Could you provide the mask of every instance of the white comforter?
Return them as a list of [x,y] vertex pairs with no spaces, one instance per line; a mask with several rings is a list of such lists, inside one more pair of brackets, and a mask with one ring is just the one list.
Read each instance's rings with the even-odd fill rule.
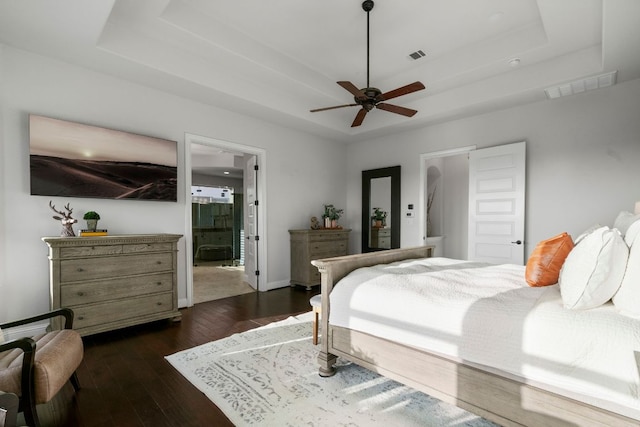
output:
[[640,381],[636,356],[640,350],[640,320],[620,315],[610,303],[596,309],[582,311],[564,310],[557,285],[541,288],[530,288],[524,280],[524,266],[474,263],[442,258],[429,258],[359,269],[353,272],[339,282],[330,295],[330,323],[445,355],[501,372],[533,384],[636,418],[640,418]]

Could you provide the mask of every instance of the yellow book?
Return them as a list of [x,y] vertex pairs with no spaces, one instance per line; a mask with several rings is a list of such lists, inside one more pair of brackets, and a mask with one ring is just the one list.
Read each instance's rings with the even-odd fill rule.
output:
[[80,235],[81,237],[98,236],[106,236],[108,235],[107,230],[100,230],[92,231],[86,230],[82,230],[80,231]]

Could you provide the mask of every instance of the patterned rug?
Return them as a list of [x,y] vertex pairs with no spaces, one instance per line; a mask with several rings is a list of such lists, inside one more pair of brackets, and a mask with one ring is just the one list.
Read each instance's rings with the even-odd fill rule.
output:
[[318,375],[317,355],[320,348],[311,343],[311,312],[300,316],[291,318],[177,353],[166,357],[171,364],[225,413],[236,426],[258,425],[263,426],[458,426],[488,427],[494,424],[466,411],[443,402],[351,363],[339,359],[340,367],[334,377],[323,378]]

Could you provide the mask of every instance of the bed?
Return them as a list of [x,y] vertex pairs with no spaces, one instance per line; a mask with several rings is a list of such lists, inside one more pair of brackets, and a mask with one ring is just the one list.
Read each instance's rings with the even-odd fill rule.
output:
[[[564,313],[557,286],[534,288],[521,284],[524,266],[492,266],[431,257],[433,248],[426,246],[362,254],[312,261],[321,273],[322,315],[322,338],[318,358],[320,376],[334,375],[337,356],[346,359],[505,426],[640,426],[640,381],[638,372],[640,321],[620,315],[610,303],[590,311],[570,311],[568,320],[563,320]],[[442,275],[447,269],[462,277],[470,271],[484,278],[484,284],[466,298],[462,289],[461,307],[465,317],[447,317],[448,308],[436,305],[420,312],[421,295],[394,302],[400,291],[395,286],[385,294],[385,281],[374,278],[384,268],[400,271],[408,267],[410,274],[399,273],[406,288],[416,287],[408,277],[426,270],[428,274]],[[588,340],[578,326],[575,333],[551,335],[548,343],[544,344],[545,330],[535,318],[547,319],[553,332],[553,322],[565,322],[580,325],[588,318],[600,318],[615,323],[613,335],[606,330],[597,332],[611,341],[598,351],[597,357],[608,360],[612,370],[597,371],[598,363],[582,356],[587,353],[576,345]],[[553,344],[563,337],[574,337],[576,343],[564,347],[576,352],[553,351]],[[357,282],[370,282],[382,292],[382,306],[369,297],[372,287],[362,288]],[[504,284],[491,284],[498,268],[509,278]],[[492,316],[490,332],[482,335],[488,316]],[[385,311],[387,306],[399,306],[392,316]],[[578,359],[578,364],[565,366],[564,361]],[[621,343],[635,342],[624,349]],[[593,341],[586,346],[596,347],[597,342]],[[451,293],[450,288],[440,293]],[[514,301],[524,300],[523,305]]]

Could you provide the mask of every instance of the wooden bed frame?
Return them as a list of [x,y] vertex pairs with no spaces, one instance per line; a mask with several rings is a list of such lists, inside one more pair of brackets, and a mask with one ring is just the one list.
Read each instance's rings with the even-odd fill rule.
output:
[[624,426],[639,426],[640,421],[537,387],[512,379],[507,376],[485,370],[423,350],[399,344],[364,333],[329,324],[330,302],[328,297],[336,283],[350,272],[358,268],[398,261],[432,256],[433,247],[425,246],[416,248],[398,249],[311,261],[321,272],[322,313],[321,328],[321,348],[318,358],[320,375],[327,377],[335,374],[335,363],[338,356],[364,367],[493,421],[504,426]]

